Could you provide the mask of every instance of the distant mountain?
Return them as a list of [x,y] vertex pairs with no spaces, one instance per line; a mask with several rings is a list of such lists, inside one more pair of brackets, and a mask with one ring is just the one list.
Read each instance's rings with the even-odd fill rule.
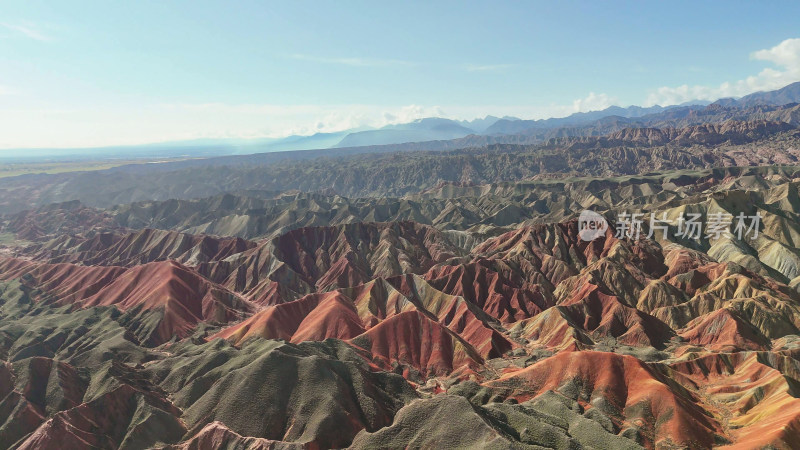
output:
[[456,139],[476,133],[471,129],[454,120],[439,118],[424,118],[405,124],[389,125],[380,129],[350,133],[339,142],[335,147],[353,147],[394,144],[413,142]]
[[494,116],[489,115],[484,118],[477,118],[473,120],[469,121],[465,120],[458,121],[459,124],[474,131],[476,133],[481,134],[488,128],[493,125],[500,120],[520,120],[519,118],[508,116],[504,116],[502,119]]
[[[501,143],[530,144],[556,138],[576,136],[598,136],[630,127],[685,127],[709,121],[714,124],[728,119],[745,120],[775,120],[795,124],[797,120],[794,110],[788,111],[791,117],[773,117],[772,111],[746,111],[750,108],[760,106],[778,106],[800,102],[800,81],[778,90],[751,94],[738,99],[731,98],[721,99],[711,104],[705,101],[692,101],[679,105],[664,107],[614,106],[598,111],[576,113],[566,117],[535,120],[523,120],[513,117],[498,118],[494,116],[460,121],[434,117],[417,120],[409,123],[389,125],[379,129],[352,129],[331,133],[319,133],[308,136],[290,136],[283,138],[259,138],[253,139],[231,138],[200,139],[139,145],[75,149],[37,149],[9,150],[0,152],[0,159],[58,158],[64,159],[131,158],[200,158],[303,150],[348,149],[347,153],[428,149],[433,150],[452,149]],[[355,150],[359,148],[405,144],[404,148]]]
[[730,98],[721,99],[713,103],[724,106],[749,107],[763,105],[777,105],[777,106],[794,103],[800,103],[800,82],[796,82],[777,90],[765,92],[759,92],[748,95],[738,99]]
[[517,134],[534,129],[548,129],[580,125],[587,124],[594,121],[613,116],[625,118],[636,118],[658,113],[671,109],[689,104],[694,105],[703,105],[703,102],[690,102],[683,105],[664,107],[657,105],[650,107],[629,106],[625,108],[617,106],[613,106],[599,111],[581,112],[562,118],[553,118],[536,120],[500,119],[481,133],[487,135],[500,135]]
[[[352,131],[347,129],[346,131],[330,133],[319,133],[309,136],[290,136],[259,145],[258,151],[268,151],[307,150],[314,149],[329,148],[334,146]],[[237,153],[241,154],[248,153],[252,153],[252,146],[241,146]]]

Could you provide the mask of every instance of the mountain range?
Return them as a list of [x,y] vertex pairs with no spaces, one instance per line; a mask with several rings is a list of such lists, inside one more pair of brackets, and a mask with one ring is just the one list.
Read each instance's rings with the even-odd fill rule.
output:
[[[339,148],[365,147],[433,141],[447,141],[474,136],[492,137],[526,135],[553,135],[570,128],[579,128],[616,118],[634,119],[652,116],[674,110],[685,111],[698,111],[710,103],[703,101],[691,101],[676,106],[664,107],[656,105],[649,107],[630,106],[625,108],[613,106],[597,111],[575,113],[566,117],[535,120],[524,120],[513,117],[499,117],[489,116],[468,121],[432,117],[401,124],[388,125],[378,129],[356,129],[330,133],[318,133],[306,136],[294,135],[282,138],[228,139],[203,139],[132,146],[98,148],[94,149],[42,149],[24,150],[28,157],[61,157],[75,159],[106,157],[123,158],[128,157],[147,158],[204,157],[237,154]],[[775,91],[754,93],[738,99],[730,98],[718,100],[713,104],[728,107],[778,106],[800,102],[800,81]],[[496,141],[511,142],[513,138],[501,138]]]
[[[0,179],[0,449],[309,449],[348,448],[631,449],[795,449],[800,438],[800,112],[796,84],[778,91],[700,105],[618,109],[534,122],[506,118],[461,122],[432,118],[376,130],[298,138],[288,145],[330,144],[331,148],[206,157],[81,172],[22,175]],[[504,126],[511,134],[491,134]]]

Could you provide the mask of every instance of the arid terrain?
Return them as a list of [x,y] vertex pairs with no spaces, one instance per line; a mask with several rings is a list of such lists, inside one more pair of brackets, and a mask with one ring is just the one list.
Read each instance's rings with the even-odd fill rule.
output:
[[[0,179],[0,448],[38,449],[127,448],[205,449],[364,448],[649,448],[797,448],[800,434],[800,111],[798,103],[773,104],[749,100],[673,109],[633,119],[609,117],[573,125],[494,124],[515,129],[504,134],[476,135],[432,142],[200,159],[72,173],[34,174]],[[580,215],[593,210],[610,225],[594,240],[584,239]],[[643,218],[641,235],[617,232],[632,213]],[[695,237],[686,233],[682,219],[693,214],[702,224]],[[650,213],[668,226],[656,230]],[[714,218],[729,217],[714,233]]]

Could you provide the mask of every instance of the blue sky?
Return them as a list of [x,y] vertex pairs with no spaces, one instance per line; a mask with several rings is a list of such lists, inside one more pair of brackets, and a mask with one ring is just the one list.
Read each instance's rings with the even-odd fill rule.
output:
[[506,2],[342,2],[102,1],[4,1],[0,2],[0,148],[101,146],[200,138],[282,136],[401,122],[432,115],[468,119],[490,114],[539,119],[618,105],[673,104],[696,98],[711,99],[776,88],[800,79],[800,2]]

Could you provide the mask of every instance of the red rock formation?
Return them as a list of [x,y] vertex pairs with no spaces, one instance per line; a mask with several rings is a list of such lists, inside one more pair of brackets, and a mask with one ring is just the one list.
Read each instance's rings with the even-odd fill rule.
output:
[[[461,296],[482,309],[488,314],[502,322],[509,323],[535,316],[554,304],[547,292],[537,285],[530,285],[519,275],[506,266],[505,274],[498,271],[494,262],[483,259],[478,259],[472,263],[455,266],[444,265],[435,267],[425,274],[424,278],[435,288],[447,294]],[[500,270],[504,269],[501,265]]]
[[84,299],[97,293],[125,272],[125,268],[111,267],[82,266],[71,264],[45,264],[12,258],[0,258],[0,280],[9,280],[21,278],[26,285],[40,289],[47,294],[47,300],[60,304],[67,304]]
[[600,399],[611,404],[611,409],[619,412],[615,418],[622,429],[635,426],[641,429],[649,440],[644,444],[648,447],[700,445],[709,448],[713,443],[713,435],[721,432],[721,427],[697,405],[698,398],[635,358],[611,353],[582,351],[578,352],[562,352],[524,369],[509,373],[496,380],[487,382],[487,386],[507,389],[508,394],[522,402],[551,390],[563,393],[589,408]]
[[99,233],[89,238],[63,236],[52,241],[26,249],[26,253],[32,254],[35,259],[51,262],[61,262],[80,263],[88,265],[113,265],[128,266],[172,259],[193,266],[214,261],[220,261],[228,257],[254,248],[257,243],[237,238],[223,238],[201,235],[195,235],[170,231],[146,229],[135,232],[127,233]]
[[362,284],[375,277],[385,277],[407,273],[421,273],[427,270],[434,264],[455,256],[456,250],[449,245],[436,229],[411,222],[390,223],[361,223],[332,227],[303,228],[286,233],[273,241],[276,257],[285,263],[307,283],[320,289],[333,286],[342,287]]
[[541,284],[546,287],[555,286],[565,279],[578,273],[580,269],[606,255],[616,242],[610,229],[604,237],[591,241],[583,241],[579,236],[579,228],[577,219],[568,222],[520,228],[488,240],[474,248],[472,253],[483,255],[491,259],[501,259],[518,263],[529,283]]
[[155,262],[127,269],[118,267],[80,266],[69,264],[43,264],[16,259],[0,259],[0,281],[21,278],[25,284],[40,291],[40,296],[35,299],[58,305],[70,305],[81,308],[97,306],[114,306],[123,311],[134,309],[140,312],[154,311],[160,315],[155,328],[148,338],[150,344],[160,344],[176,337],[180,338],[188,336],[198,323],[205,322],[225,322],[241,319],[255,310],[255,306],[220,286],[210,282],[176,261]]
[[325,297],[303,320],[299,325],[291,338],[291,342],[318,341],[330,338],[346,340],[359,335],[365,331],[364,327],[352,301],[341,295],[334,294]]
[[533,318],[518,322],[510,331],[519,333],[520,337],[530,341],[529,346],[536,348],[537,347],[559,351],[564,350],[581,350],[594,343],[593,341],[579,325],[573,322],[572,318],[566,312],[563,307],[553,307]]
[[241,318],[254,310],[253,306],[236,295],[206,280],[175,261],[165,261],[137,266],[126,271],[96,294],[81,301],[81,307],[102,306],[115,306],[124,311],[133,308],[140,308],[145,311],[157,310],[163,313],[153,337],[154,341],[165,342],[175,336],[180,337],[188,336],[197,324],[204,321],[218,322],[222,323]]
[[796,396],[795,389],[796,381],[785,376],[781,371],[762,362],[765,358],[752,351],[732,354],[715,354],[671,365],[674,370],[688,378],[683,383],[695,391],[699,397],[709,401],[708,408],[718,416],[725,417],[730,429],[731,440],[736,443],[729,448],[745,449],[752,448],[793,448],[800,439],[800,400]]
[[384,370],[392,370],[393,363],[408,365],[420,371],[423,376],[440,376],[449,374],[455,368],[469,367],[476,368],[483,361],[471,346],[441,324],[429,318],[419,311],[410,311],[401,313],[382,322],[361,335],[349,341],[354,346],[368,352],[374,363]]
[[326,293],[310,294],[300,299],[268,307],[242,322],[227,328],[210,337],[227,339],[239,344],[249,338],[256,336],[269,339],[282,339],[288,341],[299,342],[307,340],[323,340],[328,338],[349,339],[362,333],[364,328],[351,300],[345,297],[338,291]]
[[710,351],[720,351],[727,352],[745,350],[767,350],[770,346],[770,340],[764,336],[757,328],[743,320],[734,312],[728,309],[720,309],[711,313],[696,318],[690,322],[680,336],[692,345],[701,346]]
[[101,230],[122,229],[111,215],[103,211],[85,206],[77,201],[48,205],[39,209],[23,211],[11,217],[6,227],[7,230],[16,234],[18,238],[33,241],[43,240],[49,236],[60,235],[80,234],[95,230]]
[[599,287],[587,283],[580,291],[576,292],[572,299],[562,303],[562,312],[575,324],[593,336],[600,337],[615,337],[618,342],[631,345],[660,347],[674,335],[673,331],[665,324],[656,318],[623,303],[616,297],[603,292]]
[[408,298],[419,309],[429,313],[475,348],[482,358],[490,358],[499,357],[518,345],[507,338],[492,325],[494,319],[477,306],[461,297],[445,294],[433,288],[419,277],[411,275],[396,277],[388,280],[396,289]]

